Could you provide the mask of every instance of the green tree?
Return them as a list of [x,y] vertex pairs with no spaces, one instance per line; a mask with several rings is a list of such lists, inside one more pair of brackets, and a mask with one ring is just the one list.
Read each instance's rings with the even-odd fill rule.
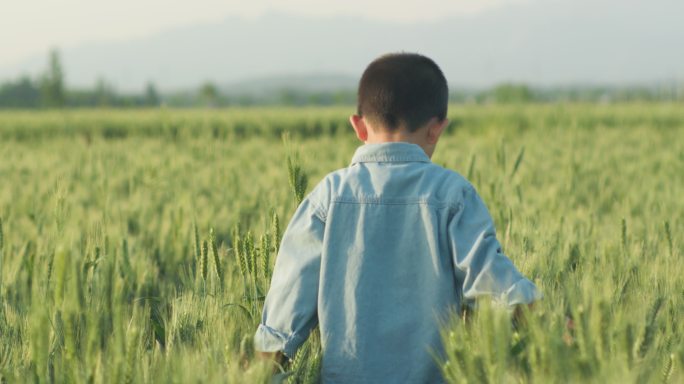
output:
[[40,106],[41,100],[41,94],[38,85],[28,77],[24,76],[14,81],[10,81],[0,85],[0,108],[36,108]]
[[41,87],[42,101],[44,106],[55,108],[63,107],[65,103],[64,74],[59,53],[57,49],[52,49],[49,54],[49,60],[47,72],[42,76]]
[[116,95],[112,85],[107,82],[103,77],[99,77],[96,83],[95,90],[95,95],[96,105],[103,107],[107,106],[111,106],[115,103]]
[[217,106],[218,102],[219,94],[217,87],[213,83],[209,82],[205,82],[200,88],[199,92],[201,101],[204,105],[212,107]]
[[160,105],[160,97],[156,87],[154,83],[152,82],[148,82],[146,86],[145,93],[145,98],[144,96],[145,105],[156,106]]

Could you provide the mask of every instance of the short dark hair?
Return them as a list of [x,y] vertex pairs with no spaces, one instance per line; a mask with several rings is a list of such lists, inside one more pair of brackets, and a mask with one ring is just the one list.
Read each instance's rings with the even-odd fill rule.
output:
[[428,57],[413,53],[394,53],[381,56],[369,64],[362,76],[359,84],[357,114],[365,117],[374,123],[382,125],[385,129],[394,130],[404,127],[411,131],[417,130],[434,117],[444,121],[446,117],[448,102],[448,88],[446,78],[436,63]]

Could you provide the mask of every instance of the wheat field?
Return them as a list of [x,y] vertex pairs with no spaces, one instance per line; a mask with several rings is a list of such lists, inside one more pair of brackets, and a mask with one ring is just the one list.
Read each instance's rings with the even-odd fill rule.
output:
[[[358,144],[346,120],[351,108],[255,108],[215,110],[85,110],[0,113],[0,382],[147,383],[269,382],[272,368],[255,357],[251,338],[257,326],[282,232],[300,199],[328,172],[346,166]],[[507,314],[483,303],[468,322],[456,315],[443,331],[448,358],[441,362],[448,382],[609,382],[684,382],[684,236],[684,106],[679,104],[551,105],[455,105],[450,108],[450,125],[438,145],[433,161],[469,177],[486,202],[495,221],[504,252],[545,294],[521,324],[513,324]],[[278,380],[301,383],[316,382],[321,353],[316,333]]]

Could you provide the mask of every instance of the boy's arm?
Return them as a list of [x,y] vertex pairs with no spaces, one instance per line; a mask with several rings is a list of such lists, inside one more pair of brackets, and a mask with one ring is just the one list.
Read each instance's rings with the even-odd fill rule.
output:
[[317,323],[317,303],[324,224],[322,213],[309,197],[301,203],[284,233],[276,261],[270,288],[265,300],[262,319],[255,335],[255,348],[261,352],[281,352],[288,358],[293,358],[297,350],[301,346]]
[[496,236],[494,224],[484,203],[473,187],[469,185],[464,192],[463,203],[459,212],[453,216],[448,226],[450,246],[457,276],[462,284],[462,295],[469,302],[483,296],[488,296],[496,301],[509,307],[521,304],[528,304],[542,297],[534,284],[523,276],[503,253]]

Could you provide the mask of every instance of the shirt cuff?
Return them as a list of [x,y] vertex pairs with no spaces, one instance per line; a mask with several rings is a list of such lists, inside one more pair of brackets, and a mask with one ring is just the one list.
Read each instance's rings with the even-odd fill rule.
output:
[[516,305],[531,303],[542,298],[542,294],[532,282],[526,278],[522,278],[508,289],[502,296],[501,301],[510,307]]
[[269,327],[264,324],[260,324],[254,337],[254,343],[256,351],[267,352],[281,352],[290,359],[291,359],[295,356],[296,352],[306,339],[295,333],[288,334]]

